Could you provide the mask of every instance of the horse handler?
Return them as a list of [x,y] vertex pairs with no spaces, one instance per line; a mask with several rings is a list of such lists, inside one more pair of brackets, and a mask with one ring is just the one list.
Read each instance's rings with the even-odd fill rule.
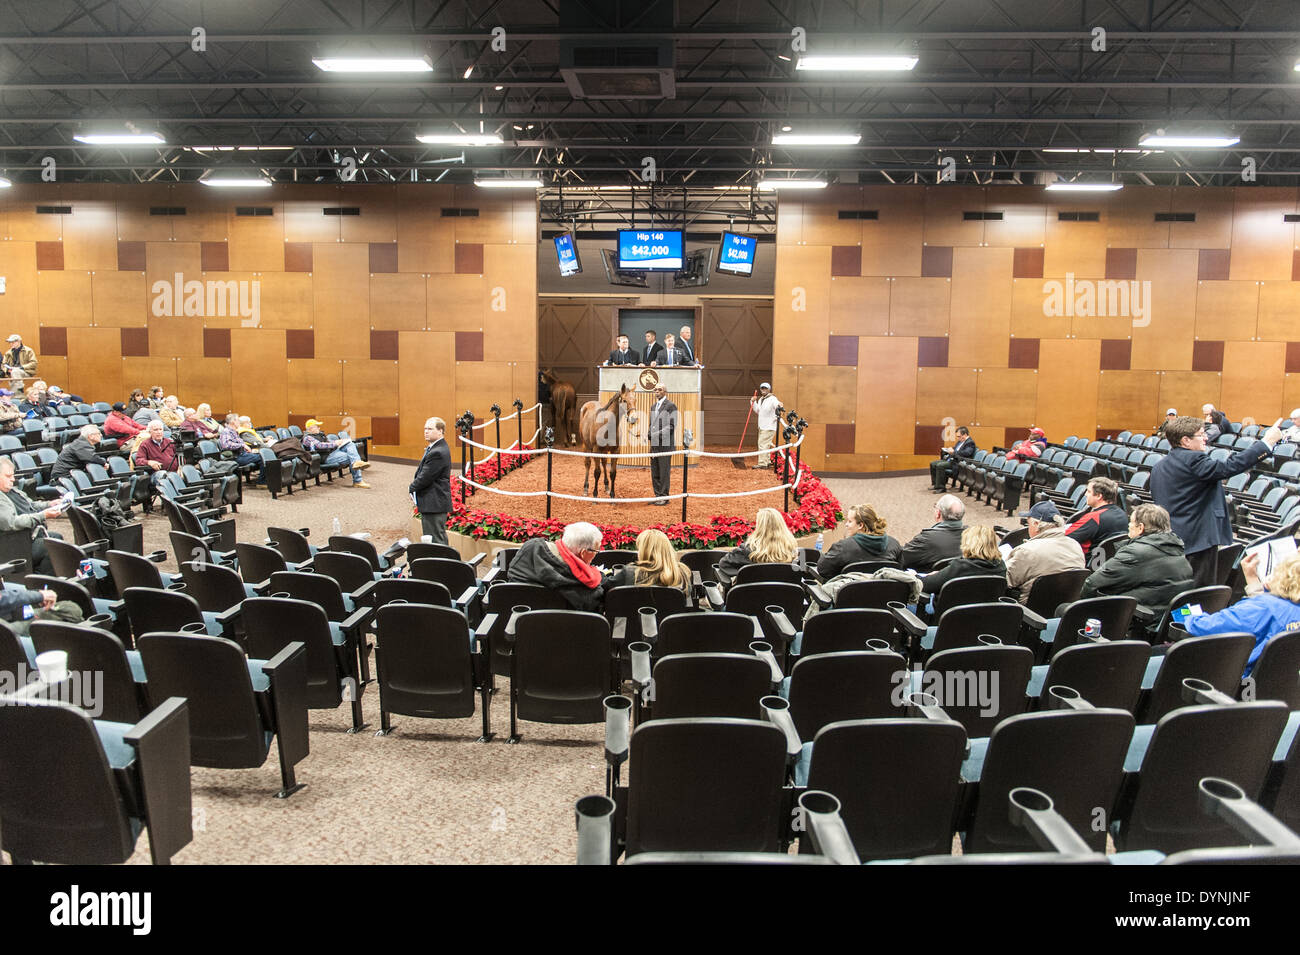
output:
[[[649,435],[650,452],[657,452],[677,450],[676,431],[678,409],[666,396],[666,387],[659,382],[654,388],[655,400],[650,412]],[[666,496],[670,493],[671,456],[665,455],[651,458],[651,470],[653,494],[661,498],[651,503],[657,506],[667,506]]]

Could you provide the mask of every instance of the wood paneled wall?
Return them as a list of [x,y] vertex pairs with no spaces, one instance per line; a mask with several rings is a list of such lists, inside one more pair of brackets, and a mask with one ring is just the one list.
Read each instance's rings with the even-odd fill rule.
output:
[[[65,185],[19,186],[0,192],[0,273],[7,281],[0,303],[0,338],[15,330],[37,351],[42,378],[96,400],[124,400],[131,388],[159,384],[191,405],[207,400],[218,415],[230,408],[269,425],[320,417],[333,430],[352,418],[359,433],[374,435],[376,453],[419,457],[424,419],[436,413],[449,421],[467,408],[484,418],[491,403],[535,396],[537,342],[536,197],[498,196],[472,186],[346,184],[285,186],[238,195],[197,185]],[[173,282],[177,272],[187,281],[260,282],[260,313],[256,325],[237,314],[156,315],[154,282]],[[270,216],[236,216],[236,206],[270,207]],[[69,214],[37,214],[36,205],[71,206]],[[325,207],[356,207],[360,215],[325,215]],[[151,215],[153,207],[183,207],[186,215]],[[478,216],[444,215],[447,209],[478,209]]]
[[[779,205],[773,372],[774,393],[812,422],[803,458],[831,472],[912,469],[933,458],[946,424],[968,424],[981,447],[1005,444],[1037,424],[1051,439],[1153,428],[1168,407],[1196,414],[1209,401],[1236,420],[1272,421],[1300,404],[1300,232],[1283,217],[1297,213],[1296,188],[1248,187],[1215,189],[1132,187],[1110,194],[1047,193],[1038,186],[837,186],[815,197],[782,197]],[[1069,275],[1077,297],[1086,283],[1135,282],[1149,291],[1147,315],[1117,315],[1047,314],[1044,306],[1054,280],[1065,297]],[[1096,212],[1096,221],[1061,221],[1060,212]],[[1155,221],[1155,213],[1194,213],[1194,221]],[[847,210],[876,212],[876,218],[840,217]]]

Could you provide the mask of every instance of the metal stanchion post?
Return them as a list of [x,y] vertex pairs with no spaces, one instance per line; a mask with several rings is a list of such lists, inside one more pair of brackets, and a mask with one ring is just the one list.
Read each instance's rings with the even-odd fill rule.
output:
[[498,450],[497,452],[499,461],[498,466],[499,473],[504,473],[505,465],[504,458],[500,450],[502,448],[500,430],[500,421],[501,409],[499,405],[495,403],[490,408],[490,412],[494,415],[496,438],[495,446]]
[[523,403],[520,399],[516,398],[513,403],[516,415],[518,440],[517,445],[519,456],[518,460],[522,461],[523,444],[522,443],[522,425]]
[[547,427],[544,437],[547,448],[547,485],[546,516],[548,520],[551,516],[552,466],[553,456],[551,452],[554,439],[554,429]]
[[[783,510],[788,513],[789,511],[789,452],[787,448],[782,455],[782,483],[786,486],[784,490],[784,497]],[[795,432],[794,428],[787,426],[782,432],[782,444],[788,444]]]
[[689,449],[693,441],[693,432],[688,429],[683,432],[682,492],[682,522],[685,523],[687,519],[687,509],[688,497],[687,493],[689,472]]
[[[796,432],[798,437],[802,439],[803,431],[807,428],[808,424],[805,419],[799,418],[795,425]],[[795,450],[795,476],[798,476],[799,469],[801,458],[801,441]],[[795,498],[797,503],[799,495],[796,488]]]
[[[466,431],[467,436],[472,434],[474,418],[472,411],[467,409],[464,415]],[[470,481],[474,481],[474,466],[475,462],[473,449],[470,446],[468,464]],[[471,496],[475,489],[471,487]]]
[[[455,422],[456,429],[461,438],[461,476],[468,476],[468,454],[469,446],[465,442],[469,434],[465,416],[461,415]],[[470,490],[467,485],[461,482],[461,503],[464,504]]]

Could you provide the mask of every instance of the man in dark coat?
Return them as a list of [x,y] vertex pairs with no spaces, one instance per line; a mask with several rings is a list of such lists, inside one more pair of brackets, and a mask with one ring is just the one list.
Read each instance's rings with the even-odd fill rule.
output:
[[1183,542],[1170,530],[1169,515],[1162,506],[1143,503],[1134,509],[1128,531],[1130,537],[1102,567],[1092,573],[1084,583],[1080,598],[1103,596],[1132,596],[1141,605],[1148,607],[1160,614],[1169,609],[1170,603],[1177,594],[1192,587],[1192,568],[1184,554]]
[[1153,501],[1168,510],[1172,530],[1184,543],[1187,558],[1194,570],[1194,587],[1213,584],[1216,576],[1218,547],[1232,542],[1232,530],[1221,480],[1248,470],[1272,450],[1282,433],[1274,426],[1261,439],[1221,461],[1211,458],[1207,452],[1208,440],[1203,420],[1183,415],[1166,427],[1165,432],[1172,446],[1170,451],[1152,470],[1150,485]]
[[69,476],[73,470],[84,468],[89,463],[102,463],[103,459],[94,450],[103,438],[98,426],[87,424],[80,429],[80,436],[63,446],[51,470],[51,482],[56,482],[60,479]]
[[618,335],[615,350],[611,351],[606,364],[611,365],[639,365],[640,357],[637,351],[630,349],[628,337],[624,335]]
[[[674,403],[666,399],[666,387],[661,382],[654,388],[655,400],[650,413],[649,438],[650,452],[676,451],[676,426],[678,410]],[[651,470],[653,493],[662,498],[650,503],[666,507],[668,502],[664,496],[670,493],[670,477],[673,458],[668,455],[651,458]]]
[[420,516],[423,533],[430,536],[434,543],[448,544],[446,526],[447,516],[452,507],[450,485],[451,459],[449,447],[444,438],[446,421],[438,417],[431,417],[424,424],[424,438],[429,442],[409,488]]
[[507,575],[508,582],[537,584],[557,593],[574,609],[599,613],[603,606],[604,593],[607,582],[599,570],[590,564],[600,547],[602,535],[598,528],[586,521],[567,525],[559,541],[551,541],[538,538],[530,539],[520,548],[510,563]]
[[1071,516],[1067,521],[1066,534],[1080,544],[1085,556],[1089,555],[1093,546],[1110,537],[1125,533],[1129,526],[1128,517],[1123,508],[1117,504],[1118,486],[1115,481],[1104,477],[1096,477],[1088,482],[1085,492],[1086,509]]
[[657,342],[657,332],[653,330],[649,330],[645,332],[645,348],[642,354],[641,364],[649,365],[662,360],[663,346]]
[[963,522],[965,509],[961,500],[954,496],[945,494],[935,501],[935,525],[922,530],[903,547],[901,558],[902,567],[928,573],[936,562],[945,558],[961,556],[960,542],[965,526]]
[[978,449],[966,426],[957,427],[957,440],[953,447],[941,449],[941,458],[929,464],[933,488],[937,492],[943,492],[946,488],[949,473],[955,469],[959,460],[973,458]]

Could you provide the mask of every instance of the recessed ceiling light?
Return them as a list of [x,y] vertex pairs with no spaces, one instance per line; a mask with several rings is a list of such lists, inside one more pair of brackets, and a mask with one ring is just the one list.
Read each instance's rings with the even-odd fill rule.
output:
[[866,54],[860,55],[846,54],[806,55],[800,56],[796,64],[796,69],[814,71],[907,71],[913,69],[918,62],[918,57],[906,55],[876,55]]
[[468,146],[487,146],[502,145],[503,141],[500,135],[483,133],[429,133],[417,135],[417,141],[428,144],[450,144]]
[[495,85],[494,88],[495,91],[501,91],[505,89],[504,85]]
[[87,144],[96,145],[157,145],[165,143],[164,137],[155,132],[136,133],[126,132],[124,133],[86,133],[74,134],[74,140]]
[[1140,139],[1139,146],[1162,146],[1170,148],[1225,148],[1240,143],[1240,138],[1235,136],[1195,135],[1177,135],[1149,134]]
[[217,174],[200,179],[200,183],[206,186],[222,188],[257,188],[268,187],[272,184],[268,178],[257,176],[244,176],[233,174]]
[[475,180],[475,185],[486,188],[525,189],[534,189],[541,188],[543,182],[538,178],[487,178]]
[[1055,182],[1046,187],[1047,191],[1107,192],[1123,189],[1123,183],[1099,183],[1077,182]]
[[470,79],[474,70],[474,65],[469,65],[471,66],[467,67],[463,74],[463,79]]
[[826,188],[827,184],[825,180],[805,179],[764,179],[759,182],[758,187],[762,191],[785,190],[809,190]]
[[856,145],[860,143],[861,134],[817,133],[781,133],[773,135],[772,145],[797,146],[840,146]]
[[368,73],[391,73],[432,72],[433,68],[429,57],[392,57],[373,56],[369,57],[327,57],[313,58],[312,62],[320,69],[327,72]]

